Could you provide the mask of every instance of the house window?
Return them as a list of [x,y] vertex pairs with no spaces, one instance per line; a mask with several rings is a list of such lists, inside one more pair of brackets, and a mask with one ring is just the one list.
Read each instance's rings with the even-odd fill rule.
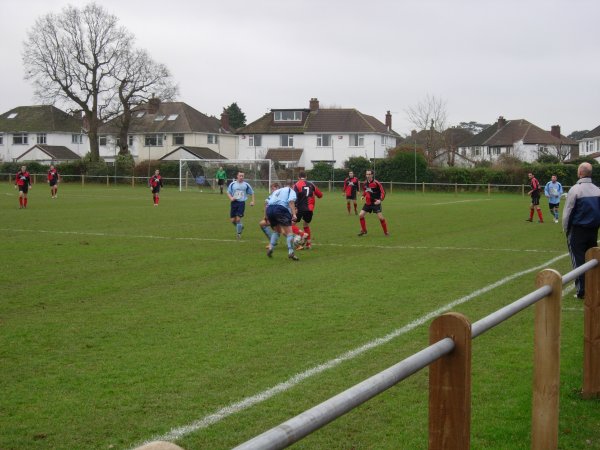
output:
[[298,122],[302,120],[302,111],[275,111],[274,114],[274,122],[296,121]]
[[293,147],[293,135],[281,135],[280,138],[280,146],[283,147]]
[[160,121],[164,120],[166,116],[164,115],[157,115],[154,120],[155,121]]
[[479,146],[475,147],[474,148],[474,155],[476,156],[480,156],[481,154],[481,147]]
[[18,114],[19,113],[11,113],[7,118],[7,119],[11,119],[15,118]]
[[208,144],[218,144],[218,137],[217,135],[209,134],[207,137]]
[[145,112],[143,111],[139,111],[141,112],[137,112],[135,116],[137,118],[142,118],[145,114]]
[[262,144],[262,136],[260,135],[250,135],[249,138],[249,146],[261,146]]
[[317,146],[320,147],[330,147],[331,145],[331,135],[325,134],[320,134],[322,135],[317,135]]
[[168,116],[167,120],[169,121],[173,121],[177,119],[178,115],[179,114],[172,114]]
[[352,134],[349,136],[350,140],[350,146],[359,147],[364,146],[364,135],[360,134]]
[[72,138],[71,143],[74,144],[82,144],[83,142],[83,135],[79,134],[72,134]]
[[586,142],[586,152],[591,153],[594,151],[594,142],[590,140]]
[[106,146],[107,144],[107,136],[105,135],[100,135],[98,139],[99,139],[99,145],[102,146]]
[[36,137],[36,140],[37,144],[46,144],[47,138],[47,137],[46,133],[38,133]]
[[2,134],[0,134],[0,145],[3,145],[3,141],[4,135]]
[[145,146],[148,147],[158,147],[163,146],[163,135],[161,134],[147,134],[149,135],[145,135]]
[[173,134],[173,145],[184,145],[184,134]]
[[132,135],[128,135],[128,146],[131,147],[134,145],[134,136]]
[[28,134],[26,133],[17,133],[13,135],[13,144],[16,145],[24,145],[28,144]]

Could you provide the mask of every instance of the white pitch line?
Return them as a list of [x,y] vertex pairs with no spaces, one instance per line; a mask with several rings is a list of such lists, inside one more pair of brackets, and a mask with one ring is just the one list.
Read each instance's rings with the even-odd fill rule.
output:
[[563,254],[548,261],[541,265],[515,273],[449,303],[417,319],[402,327],[395,330],[383,337],[370,341],[362,346],[349,351],[331,360],[295,375],[285,381],[254,395],[224,407],[215,412],[184,426],[174,428],[165,434],[153,437],[145,441],[141,445],[157,440],[173,442],[189,434],[208,427],[232,415],[265,401],[279,393],[285,392],[298,384],[302,381],[337,366],[343,362],[350,360],[370,350],[387,343],[393,339],[410,331],[445,312],[478,296],[486,293],[523,275],[543,269],[549,265],[567,256],[567,254]]
[[[203,242],[209,241],[214,242],[234,242],[239,243],[238,239],[223,239],[211,238],[189,237],[179,237],[152,235],[140,235],[118,234],[99,232],[90,232],[49,230],[29,229],[16,229],[0,228],[0,231],[13,232],[55,234],[85,236],[92,236],[112,238],[146,239],[167,240],[198,241]],[[470,251],[502,252],[529,253],[561,253],[557,250],[535,249],[495,248],[459,247],[429,246],[417,246],[371,245],[349,244],[325,243],[316,243],[314,247],[323,247],[327,246],[353,248],[367,248],[419,250]]]
[[430,205],[431,206],[446,205],[451,204],[462,203],[473,202],[488,201],[491,199],[474,199],[470,200],[464,200],[448,202],[435,203]]

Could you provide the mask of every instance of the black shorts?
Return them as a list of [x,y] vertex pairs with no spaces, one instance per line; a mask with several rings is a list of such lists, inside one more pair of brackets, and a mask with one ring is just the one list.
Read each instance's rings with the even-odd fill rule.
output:
[[313,211],[298,211],[297,214],[297,218],[296,222],[298,223],[302,220],[303,220],[307,223],[311,223],[313,216]]
[[349,195],[346,195],[346,199],[349,200],[356,200],[357,196],[356,198],[356,192],[353,193]]
[[158,194],[160,191],[160,186],[154,186],[156,187],[152,187],[152,193],[154,194]]
[[18,188],[19,192],[23,192],[25,194],[29,193],[28,192],[29,187],[26,183],[25,185],[19,185]]
[[539,205],[540,200],[540,196],[538,195],[532,195],[531,198],[531,204],[535,206]]
[[364,211],[367,213],[381,213],[382,211],[382,207],[381,203],[377,205],[373,204],[369,205],[365,204],[362,209]]
[[560,203],[549,203],[549,209],[552,210],[555,208],[559,208]]
[[245,202],[243,201],[239,201],[235,200],[231,202],[230,209],[230,218],[239,217],[241,217],[240,218],[244,216],[245,208]]
[[218,184],[219,186],[223,186],[225,184],[225,180],[223,179],[218,179]]
[[49,183],[50,187],[56,186],[57,184],[57,180],[49,180]]
[[277,205],[269,205],[266,210],[267,218],[272,228],[276,227],[277,225],[288,226],[292,226],[292,216],[289,210],[283,206]]

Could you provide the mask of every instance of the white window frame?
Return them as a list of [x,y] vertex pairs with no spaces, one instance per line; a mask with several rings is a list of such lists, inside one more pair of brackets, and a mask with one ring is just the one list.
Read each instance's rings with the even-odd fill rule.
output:
[[177,119],[178,115],[179,114],[172,114],[168,116],[167,121],[173,121]]
[[134,136],[130,134],[129,136],[128,134],[128,145],[130,148],[133,147],[134,143]]
[[164,115],[157,115],[154,119],[154,121],[160,121],[164,120],[166,116]]
[[215,134],[208,134],[207,136],[207,140],[208,144],[218,144],[219,142],[219,136]]
[[274,111],[274,122],[302,122],[302,111],[290,111],[286,110],[284,111]]
[[294,146],[294,135],[290,134],[283,134],[285,135],[280,135],[280,147],[293,148]]
[[144,147],[163,147],[163,139],[164,137],[162,133],[156,133],[152,134],[148,134],[144,135]]
[[349,137],[349,146],[352,147],[364,147],[364,135],[362,134],[350,134]]
[[38,133],[36,136],[36,143],[39,144],[46,144],[47,142],[47,134],[45,133]]
[[83,142],[83,135],[81,134],[72,134],[71,144],[82,144]]
[[28,133],[14,133],[13,136],[13,145],[28,145]]
[[249,146],[252,147],[257,147],[262,146],[262,135],[249,135]]
[[[174,133],[172,136],[172,145],[185,145],[185,134],[183,133]],[[176,142],[176,139],[179,139],[177,138],[181,138],[181,143]]]
[[4,134],[2,133],[0,133],[0,145],[4,145]]
[[317,137],[317,147],[331,147],[332,145],[332,135],[330,134],[318,134]]
[[107,146],[108,138],[107,140],[107,135],[100,135],[99,134],[98,139],[99,146]]

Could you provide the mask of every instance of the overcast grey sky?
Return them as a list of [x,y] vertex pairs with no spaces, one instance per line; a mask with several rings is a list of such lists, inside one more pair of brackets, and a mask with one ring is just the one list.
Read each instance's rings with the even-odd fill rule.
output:
[[[404,135],[413,128],[406,118],[405,110],[431,94],[446,101],[449,126],[466,120],[493,124],[501,114],[508,119],[525,119],[547,130],[557,123],[564,134],[600,125],[600,0],[298,0],[227,0],[223,2],[182,0],[103,0],[99,2],[136,36],[136,45],[149,51],[154,59],[168,66],[180,88],[180,99],[207,115],[219,116],[223,108],[236,101],[251,123],[271,108],[306,108],[311,97],[319,98],[321,106],[355,108],[382,121],[387,110],[392,112],[394,130]],[[0,0],[0,114],[16,106],[35,104],[32,87],[24,80],[21,55],[24,41],[36,18],[49,12],[60,12],[66,4],[85,5],[85,1],[41,0]]]

